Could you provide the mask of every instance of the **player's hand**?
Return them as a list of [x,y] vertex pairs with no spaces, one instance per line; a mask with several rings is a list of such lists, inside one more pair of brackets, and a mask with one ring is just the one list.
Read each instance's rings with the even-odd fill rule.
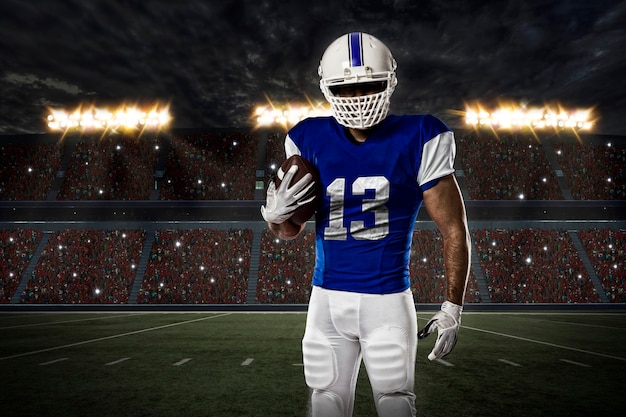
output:
[[267,222],[279,224],[282,223],[290,217],[297,208],[311,201],[315,198],[315,193],[311,192],[316,184],[312,180],[312,176],[309,172],[297,182],[290,186],[291,181],[298,169],[298,165],[292,165],[285,174],[278,188],[277,189],[273,180],[268,185],[266,202],[265,206],[261,206],[261,213],[263,217]]
[[428,356],[428,360],[441,359],[450,353],[454,347],[457,341],[457,334],[459,330],[461,318],[462,306],[446,301],[441,305],[441,310],[436,313],[426,325],[418,334],[418,338],[422,339],[426,337],[436,329],[439,332],[433,349]]

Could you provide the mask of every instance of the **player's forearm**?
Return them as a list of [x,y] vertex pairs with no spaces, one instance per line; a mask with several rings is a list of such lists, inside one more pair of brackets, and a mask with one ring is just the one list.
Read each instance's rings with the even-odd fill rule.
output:
[[441,179],[436,186],[424,192],[424,206],[442,234],[444,243],[444,264],[446,271],[446,297],[448,301],[458,305],[463,305],[465,289],[469,271],[470,248],[469,235],[465,210],[460,190],[453,174]]
[[464,227],[460,227],[455,232],[444,238],[444,264],[446,272],[447,285],[446,290],[446,296],[447,300],[458,305],[463,305],[466,286],[469,273],[470,247],[470,242],[468,230]]

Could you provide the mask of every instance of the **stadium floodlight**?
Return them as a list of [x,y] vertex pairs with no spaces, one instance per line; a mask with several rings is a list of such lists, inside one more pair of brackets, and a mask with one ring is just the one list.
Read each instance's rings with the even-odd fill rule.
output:
[[474,109],[466,105],[465,116],[465,123],[476,128],[507,129],[522,129],[526,128],[539,130],[548,128],[560,130],[566,129],[577,130],[590,130],[593,126],[592,113],[591,109],[579,109],[571,110],[565,109],[560,106],[556,108],[548,106],[541,108],[527,108],[526,106],[506,105],[490,111],[485,109],[482,105],[476,104]]
[[50,130],[66,132],[72,130],[77,130],[85,132],[108,130],[164,130],[170,123],[172,118],[169,113],[169,105],[157,104],[144,108],[123,105],[115,109],[97,108],[93,106],[83,109],[82,106],[72,111],[68,111],[61,109],[50,109],[47,118],[47,125]]
[[322,103],[313,104],[312,102],[305,104],[284,104],[284,105],[273,103],[268,99],[269,104],[265,105],[260,105],[255,108],[253,115],[257,127],[280,126],[287,128],[293,126],[303,119],[310,117],[331,116],[330,108],[326,105]]

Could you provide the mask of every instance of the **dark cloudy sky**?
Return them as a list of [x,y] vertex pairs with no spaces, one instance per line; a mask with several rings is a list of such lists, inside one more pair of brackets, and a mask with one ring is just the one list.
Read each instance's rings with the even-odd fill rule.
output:
[[433,113],[453,126],[461,120],[449,111],[464,109],[464,102],[478,100],[494,103],[504,99],[536,106],[557,101],[568,107],[594,107],[601,118],[596,130],[601,133],[626,135],[626,1],[592,0],[503,0],[349,0],[265,1],[167,0],[156,1],[74,0],[1,0],[0,5],[0,134],[43,132],[46,106],[73,108],[81,102],[102,105],[127,102],[170,101],[175,127],[244,127],[251,122],[250,115],[256,104],[266,103],[266,95],[276,102],[323,99],[318,87],[317,66],[324,49],[333,39],[349,31],[366,31],[388,44],[398,62],[399,85],[392,99],[393,113]]

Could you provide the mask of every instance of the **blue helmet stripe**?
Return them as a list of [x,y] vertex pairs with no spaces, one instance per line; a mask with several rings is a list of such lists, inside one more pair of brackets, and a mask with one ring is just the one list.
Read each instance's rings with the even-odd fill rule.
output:
[[355,67],[359,67],[363,65],[362,60],[363,62],[362,49],[362,34],[358,32],[350,33],[349,38],[350,63],[350,66]]

